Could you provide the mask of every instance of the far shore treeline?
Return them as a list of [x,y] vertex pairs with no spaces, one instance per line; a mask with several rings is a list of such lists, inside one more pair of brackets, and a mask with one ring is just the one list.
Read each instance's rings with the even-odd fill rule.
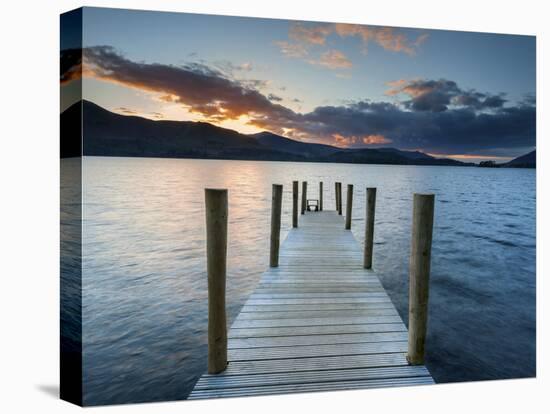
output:
[[72,105],[61,114],[61,158],[83,155],[94,156],[146,157],[218,159],[276,161],[317,162],[371,164],[419,165],[463,166],[536,168],[536,150],[500,165],[492,161],[484,161],[478,164],[462,162],[447,158],[437,158],[419,151],[406,151],[393,148],[341,148],[328,145],[302,142],[290,139],[268,132],[248,135],[202,122],[180,121],[155,121],[135,116],[120,115],[109,111],[89,101],[83,100]]

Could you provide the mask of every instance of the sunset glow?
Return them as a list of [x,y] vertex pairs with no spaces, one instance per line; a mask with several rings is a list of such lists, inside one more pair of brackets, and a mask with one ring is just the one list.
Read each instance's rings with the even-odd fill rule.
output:
[[[265,130],[294,139],[352,148],[394,147],[407,150],[417,149],[430,154],[462,160],[508,160],[535,148],[535,37],[398,28],[349,24],[337,24],[85,8],[83,14],[85,32],[81,63],[70,48],[61,52],[67,69],[62,76],[62,89],[67,89],[77,79],[82,68],[84,98],[117,113],[157,120],[202,121],[248,134]],[[155,37],[147,37],[142,30],[145,25],[156,32]],[[442,52],[453,49],[452,55]]]

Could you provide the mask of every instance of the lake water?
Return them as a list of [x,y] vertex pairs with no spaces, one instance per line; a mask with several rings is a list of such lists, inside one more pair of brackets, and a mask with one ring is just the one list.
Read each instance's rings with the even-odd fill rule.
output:
[[536,187],[535,170],[299,163],[170,159],[84,157],[83,165],[83,267],[82,286],[84,401],[87,405],[185,399],[199,376],[206,370],[207,285],[205,263],[204,187],[229,188],[229,233],[227,299],[230,324],[268,265],[271,183],[284,184],[283,239],[291,225],[292,180],[308,180],[308,195],[318,194],[318,181],[324,181],[324,209],[334,209],[334,181],[355,185],[352,231],[361,243],[364,229],[365,187],[377,187],[374,267],[406,323],[408,300],[408,266],[413,192],[436,193],[427,351],[427,365],[437,382],[447,382],[526,377],[535,376],[535,282]]

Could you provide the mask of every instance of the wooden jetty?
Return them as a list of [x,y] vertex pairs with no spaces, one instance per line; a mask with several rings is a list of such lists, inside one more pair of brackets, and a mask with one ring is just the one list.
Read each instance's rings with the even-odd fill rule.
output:
[[244,305],[227,334],[227,366],[221,373],[204,374],[195,385],[188,399],[265,395],[290,393],[433,384],[433,379],[424,364],[411,365],[407,359],[408,343],[408,330],[373,270],[364,268],[364,252],[351,231],[345,229],[345,221],[339,204],[337,211],[302,212],[298,228],[292,228],[280,248],[277,267],[270,267],[262,276],[256,289]]

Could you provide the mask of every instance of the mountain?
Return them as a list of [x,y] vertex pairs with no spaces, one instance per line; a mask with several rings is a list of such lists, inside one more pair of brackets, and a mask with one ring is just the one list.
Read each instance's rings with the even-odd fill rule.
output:
[[339,151],[322,158],[321,161],[328,162],[370,164],[386,164],[409,165],[437,165],[460,166],[470,166],[475,165],[450,159],[442,158],[436,158],[417,151],[405,151],[392,148],[381,148],[369,149],[354,149]]
[[[268,160],[279,159],[286,160],[290,158],[288,154],[264,147],[256,139],[229,129],[222,128],[203,122],[175,121],[155,121],[135,116],[120,115],[106,110],[95,104],[88,101],[83,101],[82,106],[83,141],[83,154],[101,156],[152,157],[187,158],[223,158]],[[72,107],[65,112],[71,111]]]
[[419,151],[405,151],[399,150],[395,148],[378,148],[378,151],[392,153],[404,156],[409,159],[422,160],[432,160],[435,158]]
[[[394,148],[360,149],[347,149],[320,144],[300,142],[268,132],[248,135],[202,122],[178,121],[155,121],[136,116],[120,115],[109,111],[91,102],[84,100],[73,105],[61,114],[61,157],[78,156],[81,152],[85,155],[98,156],[193,158],[288,161],[303,161],[374,164],[431,165],[471,165],[448,159],[438,159],[418,151],[405,151]],[[81,129],[83,133],[82,141],[80,137]]]
[[502,165],[502,167],[521,168],[536,168],[536,150],[529,153],[516,158]]
[[262,145],[269,148],[277,148],[278,150],[290,153],[307,157],[320,157],[335,153],[336,152],[341,151],[341,149],[328,145],[321,144],[300,142],[274,134],[268,131],[264,131],[256,134],[248,135],[253,137]]

